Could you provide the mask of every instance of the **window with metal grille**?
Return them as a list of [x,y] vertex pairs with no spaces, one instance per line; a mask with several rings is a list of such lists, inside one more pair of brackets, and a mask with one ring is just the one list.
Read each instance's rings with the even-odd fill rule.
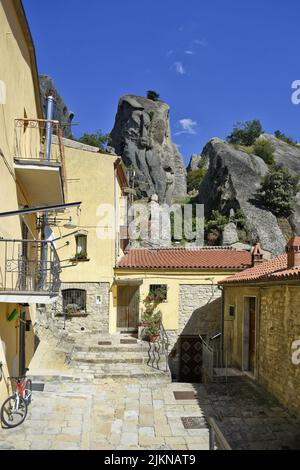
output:
[[165,284],[151,284],[149,289],[149,293],[152,294],[160,299],[160,301],[167,301],[167,285]]
[[63,303],[63,311],[65,312],[70,309],[72,309],[75,311],[86,311],[86,291],[82,289],[66,289],[62,291]]

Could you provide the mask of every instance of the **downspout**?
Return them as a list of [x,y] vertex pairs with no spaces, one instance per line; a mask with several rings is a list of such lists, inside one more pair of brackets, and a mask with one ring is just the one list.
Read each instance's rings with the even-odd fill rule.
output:
[[223,363],[224,349],[224,302],[225,304],[224,295],[224,288],[222,285],[218,285],[218,289],[220,290],[222,294],[221,309],[220,315],[221,319],[221,364],[224,365]]
[[[51,121],[53,120],[55,104],[55,100],[54,96],[50,93],[46,99],[46,121],[47,119],[46,126],[46,161],[50,162],[51,158],[51,154],[52,134],[53,126]],[[48,253],[48,248],[47,243],[44,243],[43,250],[43,276],[42,287],[44,287],[47,280],[47,275]],[[49,234],[48,213],[44,213],[43,235],[42,236],[44,241],[46,241]]]

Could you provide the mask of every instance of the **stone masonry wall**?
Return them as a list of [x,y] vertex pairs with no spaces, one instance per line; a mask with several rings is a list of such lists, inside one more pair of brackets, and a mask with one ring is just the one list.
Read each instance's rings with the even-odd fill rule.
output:
[[[109,295],[110,283],[62,283],[59,298],[55,304],[47,306],[45,311],[40,312],[40,316],[38,319],[40,326],[51,330],[55,336],[67,336],[75,340],[79,336],[98,333],[108,333],[109,329]],[[82,289],[86,290],[86,316],[72,317],[65,320],[62,315],[63,311],[62,289]],[[96,303],[97,296],[101,296],[102,301],[100,305]]]
[[167,331],[170,342],[170,357],[169,364],[173,375],[177,376],[179,372],[180,355],[179,340],[179,335],[196,335],[211,336],[221,331],[221,291],[214,285],[206,285],[186,284],[180,286],[179,297],[179,306],[178,331]]
[[300,386],[300,364],[293,364],[292,359],[292,343],[297,340],[300,340],[300,316],[299,312],[300,298],[300,286],[274,286],[267,289],[263,289],[261,295],[260,323],[258,343],[258,379],[261,384],[274,395],[294,413],[300,416],[300,398],[299,394]]

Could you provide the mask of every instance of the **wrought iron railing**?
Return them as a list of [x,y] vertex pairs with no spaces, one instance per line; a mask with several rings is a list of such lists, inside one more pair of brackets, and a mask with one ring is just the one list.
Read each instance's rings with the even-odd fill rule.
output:
[[215,381],[217,377],[216,372],[222,372],[222,375],[219,377],[223,377],[227,383],[227,375],[228,365],[227,350],[222,349],[221,343],[214,345],[214,341],[220,339],[221,333],[210,338],[208,343],[200,334],[200,338],[202,346],[202,382],[207,383]]
[[[148,356],[148,360],[147,365],[158,370],[163,370],[168,373],[169,367],[168,363],[169,349],[169,340],[166,331],[162,322],[160,322],[159,337],[157,341],[149,342]],[[163,357],[165,361],[164,367],[161,367],[161,361]]]
[[61,270],[59,257],[52,241],[0,239],[0,291],[38,293],[53,295],[58,294],[60,286],[60,274]]
[[47,143],[46,138],[47,127],[52,126],[52,133],[57,135],[58,139],[58,145],[54,146],[51,146],[50,153],[48,156],[50,162],[55,163],[62,163],[64,155],[64,149],[61,129],[58,121],[51,120],[20,118],[15,120],[15,134],[14,157],[16,159],[23,160],[46,161],[46,147]]

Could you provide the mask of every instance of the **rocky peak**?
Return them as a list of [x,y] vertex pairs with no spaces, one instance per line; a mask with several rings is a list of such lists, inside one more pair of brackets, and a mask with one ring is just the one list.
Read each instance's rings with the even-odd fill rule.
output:
[[53,80],[50,76],[46,75],[40,75],[39,77],[41,97],[43,112],[46,117],[46,99],[47,95],[50,91],[54,92],[56,98],[56,102],[54,114],[54,119],[59,121],[62,125],[62,131],[63,137],[70,139],[74,138],[72,134],[71,124],[74,117],[74,113],[70,112],[67,107],[62,98],[59,94],[56,88],[55,84]]
[[126,166],[135,170],[135,187],[139,198],[149,198],[154,194],[158,194],[159,202],[170,203],[175,200],[179,200],[186,196],[186,173],[182,156],[176,146],[172,143],[169,118],[170,112],[169,106],[160,100],[153,101],[143,97],[132,95],[126,95],[120,98],[114,126],[111,135],[111,145],[117,154],[121,156]]
[[275,216],[270,212],[255,205],[255,197],[261,183],[262,178],[268,173],[269,168],[261,158],[255,155],[250,155],[241,150],[237,150],[235,147],[220,139],[214,138],[205,146],[203,153],[209,158],[209,167],[200,187],[199,192],[199,202],[205,205],[205,215],[209,218],[213,210],[218,210],[223,214],[229,216],[231,209],[236,210],[241,208],[245,216],[250,237],[252,241],[259,240],[264,248],[275,255],[283,253],[286,242]]

